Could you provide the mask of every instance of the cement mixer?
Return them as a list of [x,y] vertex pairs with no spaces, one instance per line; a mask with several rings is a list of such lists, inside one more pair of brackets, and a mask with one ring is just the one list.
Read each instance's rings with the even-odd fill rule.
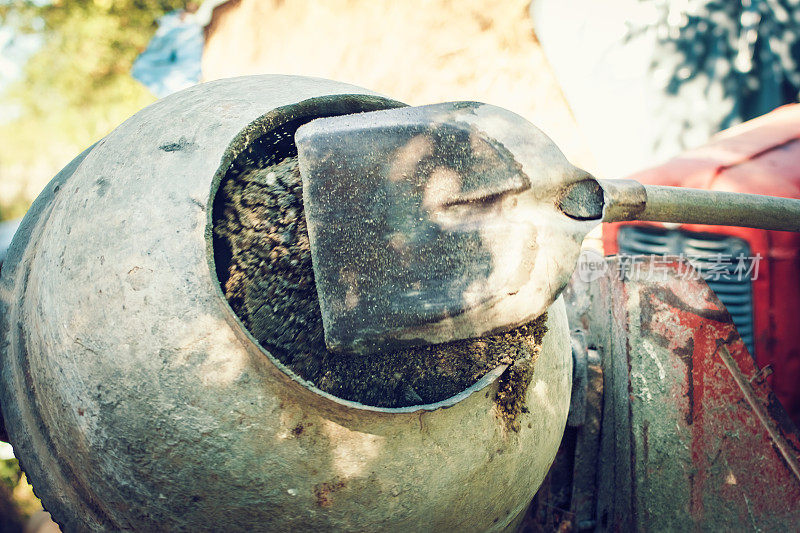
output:
[[[571,392],[572,362],[565,306],[560,298],[548,308],[533,349],[525,332],[507,342],[526,357],[525,379],[514,381],[513,409],[503,402],[518,363],[506,360],[468,382],[442,390],[405,385],[395,403],[357,401],[329,385],[323,372],[314,381],[303,375],[301,354],[291,352],[294,339],[268,335],[284,327],[281,313],[272,308],[269,325],[249,320],[246,290],[238,305],[229,295],[231,249],[220,245],[216,225],[224,215],[217,200],[234,170],[256,158],[274,161],[296,154],[292,132],[315,118],[394,108],[403,104],[349,85],[318,79],[287,76],[254,76],[207,83],[176,93],[142,110],[77,157],[54,178],[31,207],[13,241],[3,265],[0,296],[2,378],[0,399],[10,439],[25,471],[46,508],[66,531],[240,531],[368,531],[506,531],[515,529],[555,457],[565,425]],[[423,360],[428,348],[412,348],[408,356]],[[275,176],[261,173],[262,186],[274,186]],[[313,329],[301,320],[291,327]],[[258,248],[244,242],[241,253]],[[278,202],[270,210],[289,210]]]

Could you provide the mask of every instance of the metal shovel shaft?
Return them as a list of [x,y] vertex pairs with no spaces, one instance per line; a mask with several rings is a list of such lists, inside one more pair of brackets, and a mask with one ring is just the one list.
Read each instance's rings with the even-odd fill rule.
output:
[[800,200],[749,194],[718,191],[708,191],[661,186],[646,186],[648,200],[641,219],[657,221],[681,220],[685,223],[726,225],[749,227],[771,230],[800,231]]
[[604,222],[643,221],[734,226],[783,231],[800,231],[800,200],[762,195],[665,186],[645,185],[633,180],[600,180],[588,179],[571,185],[559,202],[560,209],[567,215],[580,220],[600,220]]

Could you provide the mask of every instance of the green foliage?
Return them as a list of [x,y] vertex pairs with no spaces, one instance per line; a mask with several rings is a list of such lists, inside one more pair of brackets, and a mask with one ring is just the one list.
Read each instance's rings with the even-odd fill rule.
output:
[[[25,474],[21,470],[17,459],[0,460],[0,483],[6,488],[3,492],[5,496],[10,496],[10,502],[22,518],[27,519],[37,511],[42,509],[41,503],[35,495],[31,486],[27,481]],[[8,521],[4,522],[0,520],[4,525],[8,526]],[[10,518],[6,515],[6,519]]]
[[22,475],[17,459],[5,459],[0,461],[0,483],[6,486],[9,490],[13,490],[18,484]]
[[25,196],[21,191],[9,198],[0,198],[0,221],[11,220],[22,218],[26,212],[31,202],[31,200]]
[[162,14],[187,5],[186,0],[55,0],[44,5],[42,0],[0,0],[0,20],[15,26],[18,31],[42,33],[44,41],[42,47],[30,59],[26,65],[23,78],[2,96],[11,103],[19,104],[22,113],[18,118],[0,126],[0,173],[10,165],[42,165],[55,158],[54,164],[63,165],[83,148],[91,144],[136,111],[153,101],[154,97],[129,75],[134,59],[145,49],[157,26],[156,21]]

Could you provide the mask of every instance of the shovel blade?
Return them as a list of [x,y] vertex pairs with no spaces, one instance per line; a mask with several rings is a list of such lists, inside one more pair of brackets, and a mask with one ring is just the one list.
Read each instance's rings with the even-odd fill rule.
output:
[[[530,197],[531,181],[513,153],[464,117],[482,116],[482,120],[522,119],[502,109],[471,102],[458,102],[317,119],[301,127],[295,135],[303,184],[305,212],[327,347],[334,352],[365,353],[387,350],[411,344],[437,343],[509,329],[535,317],[556,297],[552,294],[497,313],[498,304],[528,287],[537,254],[535,225],[519,215],[519,200]],[[495,309],[482,316],[480,309]]]

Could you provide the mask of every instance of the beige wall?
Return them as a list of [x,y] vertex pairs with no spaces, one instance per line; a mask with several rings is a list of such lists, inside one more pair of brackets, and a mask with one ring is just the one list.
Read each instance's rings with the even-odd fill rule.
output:
[[525,117],[550,135],[576,165],[592,168],[592,161],[533,33],[528,13],[528,0],[240,0],[219,6],[207,31],[207,42],[203,59],[203,73],[206,80],[248,74],[267,73],[300,74],[341,80],[368,88],[413,105],[452,100],[477,100],[505,107]]

